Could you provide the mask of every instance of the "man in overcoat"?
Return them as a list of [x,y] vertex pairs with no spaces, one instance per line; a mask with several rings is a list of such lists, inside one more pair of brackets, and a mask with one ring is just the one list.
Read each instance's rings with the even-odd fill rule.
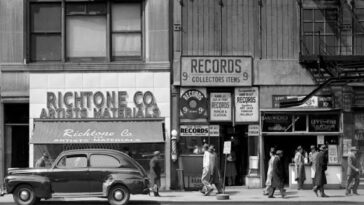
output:
[[155,151],[153,154],[153,156],[149,163],[150,167],[150,172],[151,186],[151,190],[154,194],[154,196],[160,196],[159,193],[159,189],[161,185],[161,177],[160,179],[161,173],[160,157],[161,153],[159,151]]
[[276,188],[277,188],[281,191],[280,192],[283,199],[285,196],[283,188],[284,186],[284,181],[283,166],[282,162],[283,164],[282,156],[283,158],[283,151],[281,150],[277,150],[276,155],[276,156],[273,161],[273,166],[271,182],[270,190],[268,198],[274,198],[274,195],[273,197]]
[[[360,176],[359,161],[356,157],[358,149],[355,147],[351,147],[350,150],[348,157],[347,177],[346,190],[346,195],[350,195],[351,193],[351,189],[353,192],[353,194],[358,195],[357,189],[359,185],[360,179],[359,174]],[[354,182],[352,186],[351,185],[352,180],[354,180]]]
[[314,182],[314,186],[313,190],[317,197],[318,195],[319,197],[318,192],[319,190],[321,194],[321,197],[329,197],[325,194],[324,189],[324,185],[328,183],[327,182],[325,172],[327,170],[328,158],[327,149],[326,145],[321,145],[320,150],[320,151],[317,155],[316,169],[315,174]]
[[306,180],[305,169],[304,163],[303,148],[300,146],[298,146],[294,159],[295,165],[296,179],[295,179],[297,182],[297,189],[299,190],[303,188],[304,181]]

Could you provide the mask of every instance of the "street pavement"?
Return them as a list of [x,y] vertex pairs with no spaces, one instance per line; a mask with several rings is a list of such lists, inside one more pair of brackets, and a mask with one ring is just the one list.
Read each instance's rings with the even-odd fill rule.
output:
[[[242,204],[246,205],[255,204],[271,204],[275,205],[282,204],[308,204],[312,205],[319,204],[332,204],[330,205],[339,204],[364,204],[364,190],[359,190],[359,195],[345,196],[345,189],[326,190],[326,194],[331,197],[326,198],[316,197],[314,193],[310,190],[299,190],[287,189],[287,194],[286,198],[282,199],[278,191],[276,191],[275,198],[272,199],[268,198],[262,194],[262,189],[248,189],[244,187],[227,187],[225,193],[230,195],[230,199],[226,200],[217,200],[215,192],[212,192],[210,196],[204,196],[198,191],[169,191],[161,192],[161,197],[157,197],[145,195],[132,195],[130,199],[131,200],[129,204],[136,205],[142,205],[146,204],[155,205],[172,205],[187,204],[191,205],[206,204],[212,205],[225,204]],[[106,199],[92,198],[83,199],[77,198],[57,198],[59,199],[43,200],[39,204],[50,205],[78,205],[82,204],[97,205],[106,205],[108,204]],[[6,195],[0,198],[0,205],[11,205],[15,204],[11,195]]]

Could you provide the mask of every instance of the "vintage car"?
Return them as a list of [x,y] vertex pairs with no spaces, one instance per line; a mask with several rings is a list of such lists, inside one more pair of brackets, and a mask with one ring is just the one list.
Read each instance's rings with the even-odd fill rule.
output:
[[129,156],[119,151],[106,149],[83,149],[81,150],[71,150],[62,152],[54,162],[50,168],[28,168],[16,169],[10,168],[4,180],[4,193],[12,194],[16,203],[22,205],[29,205],[37,203],[41,199],[45,199],[63,197],[106,197],[111,205],[120,205],[128,203],[131,194],[149,194],[149,180],[145,171],[141,165]]

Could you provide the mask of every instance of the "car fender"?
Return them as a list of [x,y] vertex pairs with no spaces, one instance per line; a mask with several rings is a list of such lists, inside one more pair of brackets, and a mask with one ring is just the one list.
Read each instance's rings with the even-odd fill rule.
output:
[[117,174],[110,174],[107,178],[103,183],[103,195],[107,197],[108,191],[109,193],[110,188],[117,184],[122,185],[128,188],[131,194],[142,194],[145,188],[147,188],[145,185],[143,177],[142,177],[138,174],[123,173],[119,173]]
[[35,195],[40,198],[50,198],[51,196],[51,184],[49,178],[44,176],[34,175],[10,175],[5,178],[5,182],[7,191],[7,193],[13,193],[18,186],[22,184],[27,184],[33,187],[35,192]]

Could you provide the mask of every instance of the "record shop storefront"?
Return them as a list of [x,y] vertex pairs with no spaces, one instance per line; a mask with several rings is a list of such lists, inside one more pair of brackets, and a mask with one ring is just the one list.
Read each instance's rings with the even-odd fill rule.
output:
[[[252,86],[252,57],[223,57],[219,56],[213,57],[209,57],[182,57],[181,72],[181,86],[179,90],[179,137],[178,141],[179,155],[179,168],[183,170],[183,185],[186,190],[193,190],[198,189],[202,186],[201,181],[203,154],[203,145],[206,144],[215,146],[218,157],[220,169],[223,175],[225,158],[229,152],[226,175],[227,175],[226,185],[236,186],[237,185],[246,185],[246,179],[249,169],[249,157],[258,155],[258,136],[248,136],[248,127],[252,124],[258,124],[259,120],[259,89]],[[227,153],[223,154],[225,142],[231,142],[231,148]]]
[[154,151],[159,150],[162,154],[163,161],[162,190],[170,186],[169,151],[168,135],[170,116],[169,102],[170,98],[169,85],[169,73],[161,73],[78,73],[54,74],[55,73],[30,74],[30,139],[29,156],[30,166],[34,166],[35,162],[44,152],[48,154],[51,162],[64,150],[75,149],[102,148],[119,150],[128,154],[142,165],[149,172],[149,161]]

